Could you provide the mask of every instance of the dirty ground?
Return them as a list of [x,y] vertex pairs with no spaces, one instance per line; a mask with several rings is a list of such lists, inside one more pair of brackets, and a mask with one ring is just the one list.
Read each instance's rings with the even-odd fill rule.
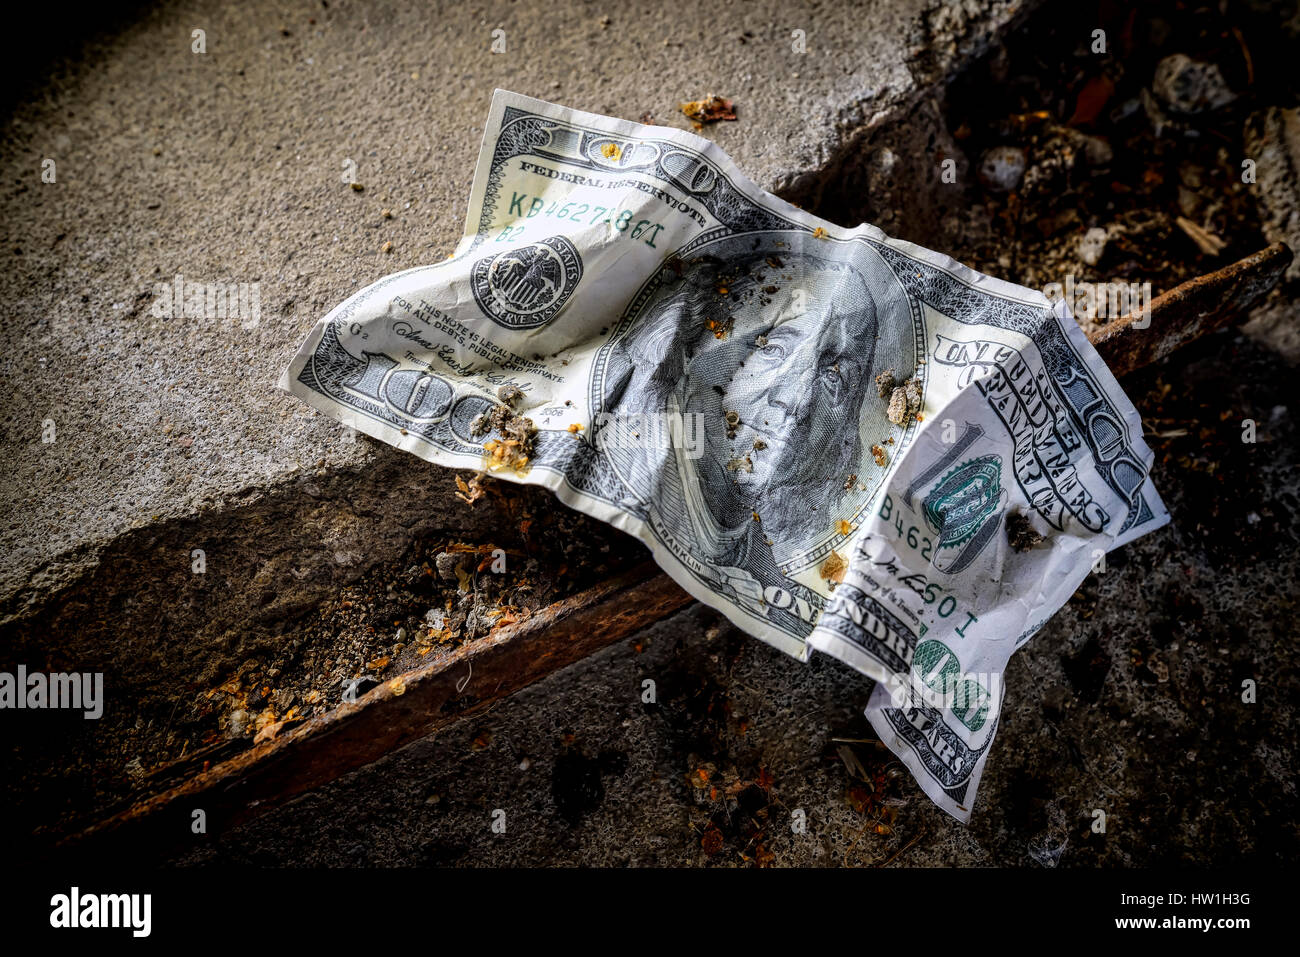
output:
[[[1007,709],[971,826],[959,826],[932,806],[879,744],[859,711],[866,694],[858,677],[826,659],[801,669],[697,607],[507,700],[485,716],[353,774],[182,860],[345,864],[938,865],[1085,866],[1282,863],[1300,853],[1291,734],[1296,722],[1296,657],[1283,632],[1297,605],[1296,444],[1292,368],[1276,348],[1232,331],[1211,337],[1125,382],[1146,423],[1172,525],[1114,554],[1010,666]],[[1110,24],[1125,56],[1095,57],[1081,38],[1096,17],[1041,13],[950,89],[944,112],[969,205],[954,207],[939,240],[908,216],[907,201],[881,224],[907,235],[908,227],[980,269],[1040,287],[1071,272],[1081,281],[1151,282],[1155,295],[1267,243],[1251,187],[1240,182],[1243,130],[1252,109],[1293,89],[1270,56],[1252,57],[1239,22],[1228,17],[1187,18],[1165,4],[1115,10]],[[1172,50],[1222,64],[1223,85],[1246,93],[1231,109],[1170,120],[1146,84]],[[844,223],[844,193],[831,190],[814,208]],[[999,152],[1012,154],[1012,183],[989,160]],[[1244,418],[1260,427],[1256,444],[1241,443]],[[880,222],[878,193],[859,213]],[[318,826],[342,807],[349,826]],[[496,810],[505,811],[506,834],[489,829]],[[1062,64],[1056,50],[1073,41],[1080,48]],[[1278,294],[1294,318],[1294,285]],[[1242,701],[1246,680],[1260,689],[1254,704]],[[868,150],[853,161],[866,170],[879,156]],[[641,700],[646,680],[654,681],[657,703]],[[901,192],[909,186],[905,167],[893,175]]]
[[[176,863],[345,864],[1057,865],[1064,866],[1292,861],[1300,849],[1295,813],[1296,656],[1286,628],[1297,607],[1295,387],[1295,275],[1247,328],[1213,335],[1124,383],[1143,416],[1172,525],[1114,554],[1010,666],[1005,716],[969,828],[936,811],[878,745],[860,712],[868,692],[860,678],[826,659],[801,668],[696,606],[452,727],[232,832],[202,839]],[[1039,287],[1058,280],[1151,282],[1153,295],[1294,232],[1294,177],[1242,183],[1241,157],[1288,154],[1285,136],[1297,102],[1293,60],[1299,21],[1283,7],[1158,3],[1042,7],[890,122],[853,127],[815,176],[783,175],[781,193],[837,223],[867,220],[1005,278]],[[529,498],[506,535],[479,528],[458,537],[438,526],[365,571],[322,583],[312,602],[281,611],[273,594],[241,598],[269,606],[294,635],[282,648],[263,637],[255,655],[197,675],[165,703],[177,710],[106,729],[118,747],[97,750],[88,775],[109,769],[94,805],[130,794],[170,757],[205,746],[218,756],[328,706],[349,683],[383,679],[503,618],[526,613],[641,555],[621,535]],[[945,14],[926,10],[924,38],[908,68],[918,80],[944,75]],[[662,116],[702,90],[682,89],[643,105]],[[955,160],[956,184],[939,189],[937,158]],[[1115,46],[1100,56],[1088,48],[1098,24]],[[735,95],[736,118],[716,126],[744,130],[747,102]],[[530,519],[557,532],[540,544],[528,541]],[[487,563],[500,547],[509,573],[496,578]],[[1242,443],[1243,420],[1255,423],[1256,442]],[[505,834],[490,829],[496,810],[505,811]],[[1254,703],[1243,702],[1244,681],[1257,686]],[[335,294],[315,289],[311,310]]]

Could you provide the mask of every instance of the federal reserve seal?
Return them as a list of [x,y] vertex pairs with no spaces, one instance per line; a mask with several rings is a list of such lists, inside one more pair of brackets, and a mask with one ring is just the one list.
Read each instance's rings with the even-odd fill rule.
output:
[[582,262],[576,247],[564,236],[553,236],[520,248],[506,250],[479,260],[472,267],[471,280],[474,297],[482,312],[504,328],[515,330],[541,327],[554,318],[576,289],[582,274]]

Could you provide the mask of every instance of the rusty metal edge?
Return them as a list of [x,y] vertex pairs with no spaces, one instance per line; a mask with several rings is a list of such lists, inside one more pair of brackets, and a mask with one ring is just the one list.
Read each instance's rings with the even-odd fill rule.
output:
[[465,717],[478,713],[496,701],[680,609],[694,600],[651,562],[647,562],[539,611],[531,618],[464,645],[440,662],[406,672],[379,685],[354,703],[343,704],[275,739],[261,744],[102,821],[63,836],[55,849],[69,855],[126,852],[134,856],[164,854],[191,839],[192,810],[203,809],[209,834],[231,828]]

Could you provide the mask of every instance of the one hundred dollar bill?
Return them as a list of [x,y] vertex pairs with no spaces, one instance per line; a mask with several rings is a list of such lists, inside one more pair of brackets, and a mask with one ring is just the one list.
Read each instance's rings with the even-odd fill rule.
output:
[[944,255],[893,239],[874,227],[838,228],[758,188],[715,144],[684,131],[623,121],[500,91],[493,96],[461,241],[449,260],[383,277],[318,321],[282,378],[281,387],[345,424],[437,464],[549,487],[565,503],[640,538],[675,581],[745,631],[803,660],[814,650],[833,655],[878,682],[866,709],[873,726],[937,804],[966,821],[998,723],[1007,659],[1063,604],[1107,551],[1163,524],[1169,517],[1147,475],[1151,461],[1134,408],[1064,307],[1034,291],[975,272]]

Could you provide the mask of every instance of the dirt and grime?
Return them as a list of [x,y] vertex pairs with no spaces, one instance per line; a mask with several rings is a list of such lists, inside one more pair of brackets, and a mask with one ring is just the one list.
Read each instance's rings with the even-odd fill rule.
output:
[[[1215,270],[1282,238],[1296,242],[1294,167],[1296,76],[1286,65],[1293,59],[1294,23],[1279,30],[1266,12],[1242,5],[1158,3],[1046,8],[944,89],[943,97],[917,107],[913,127],[930,131],[922,142],[904,127],[872,131],[811,206],[846,226],[865,219],[894,234],[950,253],[973,268],[1067,299],[1085,332],[1128,313],[1184,281]],[[1300,270],[1292,266],[1290,284],[1274,301],[1294,302]],[[918,174],[933,168],[935,183],[923,192],[913,189]]]
[[[962,830],[926,804],[861,719],[862,682],[822,661],[802,670],[698,608],[669,628],[626,642],[503,703],[493,715],[407,749],[247,828],[218,837],[186,859],[287,863],[1037,864],[1041,866],[1287,860],[1300,845],[1294,821],[1294,756],[1284,741],[1295,724],[1295,662],[1282,624],[1297,613],[1295,436],[1289,370],[1270,349],[1227,331],[1126,382],[1157,454],[1156,478],[1175,519],[1170,528],[1115,555],[1011,665],[1008,711],[972,827]],[[1260,247],[1271,226],[1240,163],[1285,125],[1297,81],[1274,54],[1254,8],[1156,4],[1040,14],[973,70],[948,85],[944,103],[918,106],[916,121],[961,172],[938,217],[918,212],[904,148],[881,129],[815,190],[792,188],[790,198],[849,226],[864,218],[991,273],[1039,288],[1062,281],[1152,284],[1152,296]],[[422,661],[546,595],[558,597],[619,562],[626,539],[557,507],[578,524],[569,534],[616,547],[558,554],[573,578],[528,590],[521,543],[491,536],[422,538],[403,556],[330,593],[292,646],[186,692],[176,719],[151,709],[113,728],[122,743],[94,759],[107,795],[128,795],[172,756],[204,746],[229,751]],[[503,804],[528,824],[494,843],[479,819]],[[499,484],[468,472],[455,478],[467,508]],[[667,689],[656,712],[631,693],[648,673]],[[1253,709],[1240,700],[1242,680],[1260,681],[1261,699]],[[1100,21],[1112,47],[1093,54],[1087,38]],[[480,568],[503,543],[507,575]],[[803,843],[789,825],[795,809],[812,822]],[[1100,836],[1091,827],[1100,806],[1113,824]],[[1295,284],[1278,295],[1294,317]],[[1258,441],[1241,439],[1249,419]]]
[[[471,424],[471,435],[477,439],[490,434],[494,436],[483,443],[485,456],[484,465],[488,471],[508,470],[521,473],[527,470],[532,454],[537,431],[531,419],[515,413],[509,404],[502,404],[479,416]],[[507,391],[506,395],[514,399],[514,394]]]
[[1015,512],[1008,515],[1006,523],[1006,534],[1008,542],[1013,550],[1020,552],[1031,550],[1044,541],[1044,536],[1034,529],[1028,516],[1022,512]]
[[[1011,666],[1006,716],[974,821],[963,829],[929,806],[862,719],[851,677],[827,661],[790,673],[784,660],[698,608],[685,623],[629,641],[516,697],[490,721],[507,753],[473,766],[473,790],[453,782],[463,745],[457,735],[415,747],[220,846],[217,856],[286,853],[296,860],[434,863],[877,864],[1078,866],[1286,861],[1300,844],[1292,814],[1291,755],[1272,730],[1294,726],[1294,654],[1277,644],[1278,625],[1297,611],[1295,433],[1286,362],[1269,349],[1230,329],[1125,380],[1145,423],[1173,525],[1111,556]],[[1078,48],[1066,70],[1048,54],[1097,15],[1041,15],[950,90],[944,116],[963,166],[986,173],[967,180],[943,224],[945,241],[919,237],[988,272],[1041,288],[1073,275],[1078,282],[1151,283],[1153,296],[1264,246],[1258,197],[1242,179],[1242,125],[1263,100],[1293,89],[1248,52],[1260,31],[1211,8],[1121,7],[1104,24],[1117,51],[1103,56]],[[291,835],[351,788],[384,798],[361,828],[301,855]],[[629,704],[622,722],[581,702],[645,674],[666,689],[659,708]],[[528,822],[506,850],[478,838],[477,814],[500,803]],[[444,782],[436,823],[405,799],[424,773]],[[815,209],[846,222],[841,193],[829,192]],[[926,221],[901,208],[886,228],[904,233]],[[1007,527],[1016,548],[1042,541],[1032,527]],[[892,372],[877,385],[884,401],[903,391]],[[554,755],[552,787],[528,777]],[[1259,680],[1272,688],[1267,702],[1242,690]],[[1081,315],[1085,329],[1116,315]],[[426,843],[395,840],[411,831],[433,838]],[[1247,419],[1258,429],[1257,441],[1242,442]],[[543,716],[564,713],[564,729]]]
[[383,565],[324,604],[279,658],[246,662],[239,672],[193,705],[191,714],[202,719],[215,703],[226,737],[246,737],[270,724],[315,716],[383,681],[442,656],[466,642],[528,618],[542,608],[621,569],[637,557],[636,549],[617,533],[593,527],[593,521],[573,512],[557,510],[521,518],[515,547],[505,548],[496,544],[420,540],[401,560]]
[[[1284,864],[1300,853],[1294,806],[1294,752],[1285,739],[1297,719],[1297,655],[1286,625],[1300,610],[1300,504],[1294,479],[1300,442],[1291,401],[1293,371],[1266,348],[1235,330],[1202,341],[1125,382],[1134,401],[1147,412],[1171,526],[1114,553],[1009,665],[1004,715],[971,824],[959,825],[931,805],[873,733],[860,711],[867,691],[858,675],[820,655],[801,668],[698,605],[502,702],[489,714],[417,743],[232,833],[214,836],[176,859],[181,863],[432,865],[955,866],[1091,867]],[[1255,444],[1242,443],[1242,418],[1258,422]],[[507,813],[504,836],[488,827],[495,808]]]
[[643,548],[620,532],[571,510],[553,507],[545,498],[519,494],[518,488],[480,474],[445,474],[489,502],[464,508],[487,508],[507,523],[491,539],[475,541],[421,535],[400,557],[379,564],[283,626],[283,638],[206,683],[157,690],[156,700],[138,700],[134,709],[109,708],[99,721],[51,731],[69,736],[58,768],[34,758],[49,743],[43,734],[24,739],[15,752],[9,795],[25,791],[40,793],[47,810],[62,803],[70,786],[62,823],[154,791],[182,775],[204,769],[362,695],[380,683],[446,656],[467,642],[531,617],[538,611],[646,558]]
[[891,391],[886,412],[886,416],[890,422],[904,429],[918,413],[923,406],[923,387],[921,382],[914,377],[906,380]]

